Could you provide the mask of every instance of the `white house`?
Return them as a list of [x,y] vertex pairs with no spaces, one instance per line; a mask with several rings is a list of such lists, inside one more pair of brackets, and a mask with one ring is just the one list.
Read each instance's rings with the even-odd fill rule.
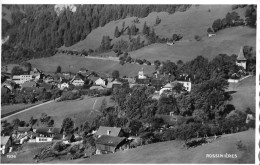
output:
[[138,79],[146,79],[147,77],[144,72],[142,67],[142,70],[138,72]]
[[65,82],[64,82],[60,84],[58,84],[58,88],[62,90],[66,89],[64,88],[69,88],[69,84]]
[[11,146],[12,145],[10,136],[1,136],[1,146],[0,151],[1,149],[1,154],[5,154],[8,153],[9,149]]
[[239,53],[239,54],[236,61],[236,65],[243,67],[245,70],[246,68],[246,62],[247,60],[244,55],[243,48],[242,46]]
[[189,81],[182,80],[178,81],[177,79],[177,82],[183,85],[186,91],[190,92],[191,90],[191,82]]
[[36,141],[34,142],[38,143],[45,142],[49,142],[53,141],[54,138],[58,136],[57,135],[61,136],[59,137],[62,138],[61,131],[61,129],[60,128],[48,127],[41,127],[43,128],[38,128],[33,130],[35,131],[37,135],[36,137]]
[[95,85],[107,86],[105,85],[107,85],[107,81],[101,78],[100,78],[95,81]]

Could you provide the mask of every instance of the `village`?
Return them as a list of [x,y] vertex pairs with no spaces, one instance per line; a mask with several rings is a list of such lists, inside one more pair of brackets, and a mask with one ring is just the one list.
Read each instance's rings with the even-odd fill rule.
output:
[[[134,78],[120,77],[118,71],[114,71],[110,77],[101,77],[96,73],[83,68],[76,73],[61,72],[59,71],[51,75],[43,72],[34,67],[28,74],[15,75],[11,75],[2,71],[2,93],[10,95],[9,101],[14,105],[15,101],[10,101],[17,94],[21,92],[25,94],[35,93],[34,98],[22,99],[25,103],[40,101],[39,94],[46,93],[42,99],[45,102],[51,100],[60,101],[80,98],[78,97],[63,97],[62,94],[67,92],[78,93],[85,89],[89,89],[85,94],[95,97],[102,95],[110,95],[114,88],[119,88],[124,84],[128,84],[129,88],[134,88],[134,86],[145,86],[154,88],[154,93],[150,96],[158,101],[162,97],[167,97],[172,96],[176,97],[182,93],[190,93],[193,85],[191,80],[192,76],[187,74],[183,74],[176,76],[179,78],[172,78],[171,74],[160,74],[159,70],[151,75],[147,75],[143,69]],[[28,143],[52,143],[71,149],[76,145],[86,143],[86,138],[94,141],[89,150],[92,152],[85,152],[70,158],[73,159],[84,157],[88,157],[94,154],[100,154],[113,153],[122,150],[127,150],[142,145],[150,143],[142,138],[126,132],[121,127],[116,127],[102,126],[89,128],[87,132],[81,131],[65,131],[64,124],[59,127],[53,127],[53,122],[47,114],[44,115],[35,123],[34,118],[28,122],[21,124],[21,120],[13,130],[1,130],[1,154],[10,154],[16,150],[18,146]],[[157,115],[164,121],[158,121],[153,124],[148,124],[145,128],[149,128],[156,123],[155,131],[162,132],[173,127],[186,116],[176,115],[174,111],[171,111],[167,114]],[[236,65],[242,68],[237,73],[233,73],[227,81],[231,83],[238,83],[240,79],[248,77],[246,73],[246,60],[242,47],[236,61]],[[211,134],[212,138],[207,136],[195,138],[196,143],[212,142],[212,140],[216,139],[221,135]],[[33,156],[36,162],[40,160],[44,160],[44,151]],[[244,122],[247,124],[254,120],[254,116],[250,112]],[[194,139],[186,142],[186,146],[194,146]],[[55,89],[60,91],[60,95],[51,93]],[[1,117],[2,118],[13,114],[11,113]],[[6,124],[2,120],[2,126]],[[212,123],[213,127],[218,126]],[[51,94],[46,95],[47,91]],[[40,123],[48,123],[45,125]]]

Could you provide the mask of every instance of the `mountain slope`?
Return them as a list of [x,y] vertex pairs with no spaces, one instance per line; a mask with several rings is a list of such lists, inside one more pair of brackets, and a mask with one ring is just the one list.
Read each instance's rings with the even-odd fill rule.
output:
[[[207,35],[207,28],[212,26],[213,21],[219,18],[224,18],[227,13],[234,11],[238,13],[242,19],[244,17],[244,13],[247,8],[239,8],[235,10],[232,10],[232,5],[201,5],[197,6],[193,4],[187,11],[183,12],[177,12],[173,14],[170,14],[166,12],[158,12],[160,13],[154,12],[150,13],[147,17],[143,18],[139,18],[139,23],[135,25],[139,30],[139,32],[142,32],[144,23],[145,21],[149,27],[154,27],[156,34],[161,37],[165,37],[169,38],[175,33],[180,33],[184,36],[182,40],[193,39],[195,35]],[[125,27],[133,25],[133,20],[137,17],[127,17],[127,18],[109,22],[103,27],[99,27],[91,32],[85,39],[67,48],[62,46],[62,49],[77,50],[90,49],[94,49],[98,48],[101,42],[103,36],[107,35],[114,39],[114,32],[117,25],[120,30],[124,21],[125,23]],[[161,23],[155,27],[155,22],[157,15],[161,19]]]

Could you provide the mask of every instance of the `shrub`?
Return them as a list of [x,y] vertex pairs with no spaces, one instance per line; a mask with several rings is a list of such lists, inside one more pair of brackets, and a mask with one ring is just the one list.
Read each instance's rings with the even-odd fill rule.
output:
[[194,37],[196,41],[201,41],[202,38],[200,36],[196,35]]
[[242,151],[246,150],[246,146],[243,144],[241,140],[237,142],[236,145],[238,150]]
[[65,145],[67,144],[62,143],[64,142],[59,141],[57,142],[53,145],[53,149],[56,151],[60,152],[64,150],[64,148],[65,150],[67,146]]

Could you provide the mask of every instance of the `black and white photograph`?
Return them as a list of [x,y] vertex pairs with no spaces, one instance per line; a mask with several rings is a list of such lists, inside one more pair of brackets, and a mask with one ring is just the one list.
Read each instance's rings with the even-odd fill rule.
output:
[[21,3],[1,3],[1,164],[202,164],[258,164],[259,141],[258,136],[259,104],[257,86],[259,86],[259,67],[256,56],[259,51],[257,47],[257,3],[225,4],[215,1],[211,4],[195,4],[163,3],[157,0],[156,4],[147,2],[138,4],[111,3],[105,4],[83,2],[80,4],[67,1],[57,1],[57,4],[30,4],[25,1]]

